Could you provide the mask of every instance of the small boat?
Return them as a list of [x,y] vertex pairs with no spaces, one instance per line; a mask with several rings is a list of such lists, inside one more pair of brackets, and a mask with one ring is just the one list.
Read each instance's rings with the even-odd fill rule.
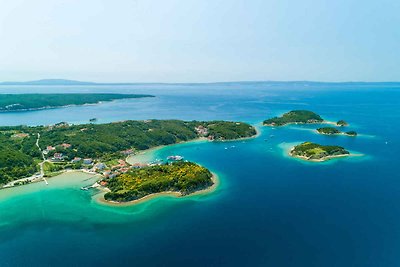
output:
[[83,187],[81,187],[81,190],[87,191],[88,189],[89,188]]

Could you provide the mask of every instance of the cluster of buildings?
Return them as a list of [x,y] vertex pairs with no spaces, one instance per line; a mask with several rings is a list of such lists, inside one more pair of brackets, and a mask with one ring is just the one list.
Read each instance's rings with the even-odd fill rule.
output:
[[205,136],[209,135],[208,134],[208,129],[205,127],[201,125],[200,125],[196,127],[195,128],[195,129],[198,135]]
[[79,157],[75,157],[75,158],[71,160],[71,163],[78,163],[83,162],[81,163],[85,165],[89,165],[93,164],[93,159],[89,158],[87,158],[83,159]]
[[211,141],[215,140],[213,135],[209,135],[209,132],[207,128],[201,125],[200,125],[196,127],[195,128],[195,129],[198,135],[206,137],[207,135],[207,139]]
[[[58,147],[65,149],[67,149],[71,147],[71,144],[65,143],[55,146],[47,146],[46,149],[43,150],[43,154],[46,155],[48,155],[51,151],[55,151],[57,148]],[[56,162],[64,161],[65,157],[63,154],[64,153],[56,152],[53,154],[53,158],[52,156],[51,161]]]
[[102,173],[104,177],[109,178],[113,178],[121,174],[128,172],[132,166],[131,166],[126,162],[124,160],[120,159],[119,161],[118,159],[118,164],[111,167],[109,170],[105,171]]
[[135,169],[140,168],[151,166],[153,164],[141,163],[135,163],[131,165],[129,164],[125,161],[121,159],[119,161],[118,159],[118,164],[110,167],[111,168],[108,168],[104,166],[106,168],[101,169],[97,167],[98,164],[102,164],[103,163],[99,163],[95,165],[93,169],[95,171],[97,171],[104,170],[100,173],[106,178],[113,178],[121,174],[123,174],[127,172],[131,169]]
[[[105,178],[113,178],[119,175],[127,172],[131,169],[136,168],[140,168],[149,166],[149,164],[140,163],[136,163],[132,165],[128,164],[125,160],[119,159],[117,164],[113,166],[109,167],[104,163],[100,162],[97,162],[91,158],[86,158],[74,157],[70,162],[75,164],[82,163],[83,167],[89,171],[101,173]],[[67,143],[63,143],[55,146],[47,146],[43,151],[44,155],[52,154],[52,157],[50,159],[51,162],[65,162],[67,158],[62,152],[55,152],[58,151],[64,151],[57,148],[66,149],[71,148],[72,145]],[[122,150],[121,152],[125,157],[134,153],[133,149]],[[50,127],[66,127],[67,124],[61,123]],[[103,185],[107,183],[106,181],[102,181]],[[55,153],[49,153],[53,151]],[[85,128],[81,130],[86,130]]]
[[57,150],[55,149],[58,147],[62,148],[67,149],[71,147],[71,144],[65,143],[62,144],[54,146],[47,146],[45,150],[43,150],[43,152],[45,155],[49,153],[51,151]]
[[[57,151],[55,150],[59,147],[65,149],[71,148],[71,144],[66,143],[62,143],[62,144],[54,146],[47,146],[46,149],[43,150],[43,154],[46,155],[50,153],[52,151]],[[85,165],[92,165],[94,162],[92,158],[85,158],[83,159],[79,157],[76,157],[71,160],[71,163],[81,163]],[[66,156],[61,152],[55,152],[51,158],[50,160],[53,162],[62,162],[66,160]]]
[[57,123],[53,125],[49,125],[48,128],[50,130],[52,130],[54,128],[66,128],[70,126],[67,122],[60,122],[58,123]]

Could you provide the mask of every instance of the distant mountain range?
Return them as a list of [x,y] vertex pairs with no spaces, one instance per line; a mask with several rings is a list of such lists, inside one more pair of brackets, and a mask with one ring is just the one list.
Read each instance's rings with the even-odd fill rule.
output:
[[382,86],[386,85],[391,86],[400,86],[400,82],[326,82],[304,81],[248,81],[226,82],[195,83],[104,83],[88,82],[71,80],[63,79],[43,79],[41,80],[30,81],[22,82],[0,82],[0,86],[15,86],[19,85],[32,86],[89,86],[94,85],[98,86],[105,85],[114,85],[112,86],[121,85],[186,85],[190,86],[203,85],[267,85],[288,85],[307,86],[330,85],[359,85]]
[[63,79],[43,79],[41,80],[30,81],[20,82],[0,82],[0,85],[96,85],[96,83],[92,82],[86,82],[78,81]]

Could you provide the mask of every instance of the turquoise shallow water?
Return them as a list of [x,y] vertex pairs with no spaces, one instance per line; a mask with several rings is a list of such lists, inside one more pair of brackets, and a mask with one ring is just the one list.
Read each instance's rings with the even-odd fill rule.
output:
[[[42,183],[0,191],[0,250],[1,266],[106,266],[158,266],[162,265],[197,266],[399,266],[400,232],[400,208],[399,143],[400,93],[399,88],[333,88],[315,87],[311,88],[217,87],[178,87],[154,88],[123,87],[125,92],[146,92],[158,95],[154,100],[126,101],[101,104],[97,106],[79,107],[22,113],[0,114],[0,123],[9,125],[17,122],[29,124],[46,124],[63,120],[78,122],[97,116],[100,122],[126,119],[169,118],[194,119],[223,119],[242,120],[258,125],[263,119],[291,109],[301,108],[314,110],[329,120],[345,119],[351,123],[349,128],[362,134],[355,138],[344,136],[323,136],[313,133],[314,126],[291,126],[273,129],[260,127],[262,134],[257,139],[220,143],[198,142],[175,145],[157,150],[153,156],[157,158],[178,154],[204,165],[219,175],[222,184],[212,194],[181,198],[164,196],[132,207],[112,207],[98,204],[93,198],[95,191],[83,191],[78,188],[93,182],[93,176],[76,174],[50,179],[48,187]],[[364,156],[333,160],[325,163],[310,163],[288,157],[285,150],[293,144],[307,140],[328,144],[338,144]],[[119,88],[85,88],[86,91],[115,91]],[[22,90],[43,92],[52,89],[30,87]],[[3,93],[15,88],[0,88]],[[82,89],[73,87],[68,91],[78,91]]]

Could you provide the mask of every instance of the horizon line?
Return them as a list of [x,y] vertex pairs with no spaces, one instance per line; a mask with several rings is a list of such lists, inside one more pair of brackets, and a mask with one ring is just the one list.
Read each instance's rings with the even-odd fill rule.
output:
[[400,83],[400,81],[325,81],[303,80],[248,80],[226,81],[220,81],[198,82],[103,82],[85,81],[68,79],[56,78],[50,79],[42,79],[26,81],[6,81],[0,82],[0,85],[24,85],[22,84],[30,85],[28,84],[35,85],[79,85],[122,85],[149,84],[179,85],[180,84],[185,85],[189,84],[193,85],[200,84],[224,84],[247,83],[301,83],[334,84],[395,84]]

